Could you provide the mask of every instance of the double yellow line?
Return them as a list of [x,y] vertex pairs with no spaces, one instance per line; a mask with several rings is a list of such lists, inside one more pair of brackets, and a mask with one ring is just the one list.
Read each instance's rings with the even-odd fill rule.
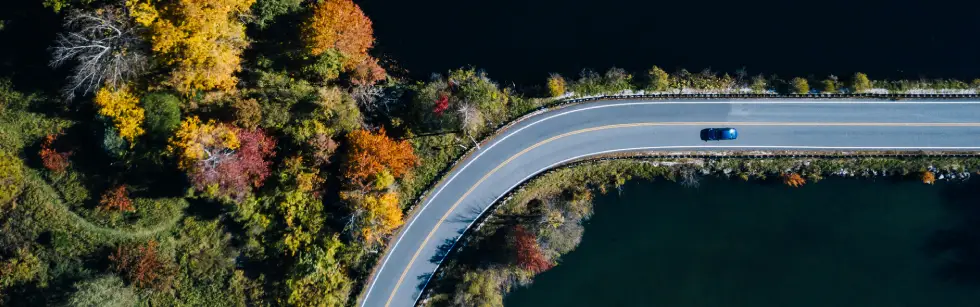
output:
[[863,126],[888,127],[980,127],[980,123],[863,123],[857,122],[853,123],[841,122],[799,122],[795,123],[789,122],[659,122],[655,123],[639,123],[608,125],[577,130],[558,135],[539,142],[528,147],[504,161],[486,174],[465,192],[437,222],[416,251],[400,276],[386,302],[385,307],[389,306],[405,277],[424,247],[440,226],[466,197],[474,191],[480,184],[497,171],[522,155],[536,148],[561,138],[579,134],[603,130],[623,128],[658,126],[701,126],[705,127],[720,126],[848,126],[859,127]]

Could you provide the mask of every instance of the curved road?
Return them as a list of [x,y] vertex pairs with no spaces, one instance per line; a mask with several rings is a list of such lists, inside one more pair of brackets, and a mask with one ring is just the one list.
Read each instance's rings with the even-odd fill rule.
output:
[[[439,183],[424,201],[420,210],[403,228],[384,257],[359,306],[413,306],[447,250],[480,214],[504,194],[532,176],[567,161],[604,153],[659,150],[736,150],[777,149],[803,150],[980,150],[980,101],[909,101],[889,102],[878,100],[727,100],[639,101],[620,100],[589,103],[547,112],[524,120],[502,133],[463,161]],[[738,140],[706,143],[699,139],[699,130],[708,127],[733,127],[739,130]]]

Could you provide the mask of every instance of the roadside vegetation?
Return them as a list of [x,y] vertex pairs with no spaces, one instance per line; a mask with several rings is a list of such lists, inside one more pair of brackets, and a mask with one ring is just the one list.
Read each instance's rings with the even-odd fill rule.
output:
[[585,230],[583,225],[593,213],[593,197],[598,193],[614,193],[629,180],[665,180],[677,183],[679,188],[697,188],[702,177],[713,176],[735,180],[780,182],[790,189],[816,183],[827,177],[861,178],[865,179],[888,176],[931,184],[939,177],[945,180],[965,180],[980,171],[980,158],[962,158],[912,157],[906,158],[780,158],[748,159],[729,158],[689,159],[640,158],[586,161],[555,169],[538,176],[513,192],[477,222],[445,260],[423,296],[424,306],[503,306],[503,297],[514,288],[530,286],[535,275],[561,264],[561,256],[574,250],[580,242]]
[[[58,86],[35,86],[16,72],[0,73],[0,306],[70,305],[227,306],[351,306],[393,233],[401,227],[412,206],[453,164],[504,125],[569,97],[627,92],[811,92],[820,87],[827,92],[922,91],[977,91],[980,81],[875,81],[860,73],[847,80],[806,78],[794,85],[775,76],[680,71],[669,73],[656,67],[638,77],[615,67],[601,74],[587,70],[573,80],[551,74],[541,91],[520,92],[496,82],[480,69],[468,67],[437,73],[427,80],[409,80],[398,66],[376,51],[371,21],[352,0],[217,0],[213,1],[81,0],[37,0],[60,18],[60,32],[47,45],[48,61],[27,66],[49,66],[64,79],[47,81]],[[506,239],[521,247],[519,269],[537,273],[552,266],[559,255],[573,248],[575,228],[546,248],[534,247],[544,235],[540,227],[529,224],[512,230]],[[507,282],[513,275],[494,270],[491,276],[469,272],[467,283]],[[569,213],[550,213],[555,222],[586,219],[589,209],[578,207]],[[0,31],[32,32],[31,24],[0,23]],[[921,180],[931,182],[945,175],[940,168],[921,173]],[[818,180],[802,169],[798,175],[809,184]],[[585,206],[590,198],[580,192],[576,206]],[[658,168],[649,178],[677,173]],[[765,171],[772,177],[786,172]],[[468,305],[470,296],[458,296]]]

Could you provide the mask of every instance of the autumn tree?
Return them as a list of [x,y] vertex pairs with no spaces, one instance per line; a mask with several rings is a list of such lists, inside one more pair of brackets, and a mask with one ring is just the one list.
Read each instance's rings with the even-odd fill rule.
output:
[[232,90],[238,81],[235,75],[240,69],[241,53],[248,45],[241,16],[246,16],[255,0],[182,0],[172,1],[128,0],[127,4],[135,21],[148,28],[153,51],[164,63],[172,68],[167,83],[181,93],[188,95],[197,90]]
[[336,50],[342,57],[342,63],[350,70],[368,57],[367,53],[374,43],[372,23],[359,7],[350,0],[327,0],[318,2],[313,8],[313,14],[303,28],[303,36],[312,55],[320,55],[329,50]]
[[22,163],[19,158],[5,151],[0,150],[0,209],[16,198],[23,186],[24,180],[24,176],[22,168]]
[[348,134],[348,148],[344,167],[344,177],[355,185],[366,186],[370,179],[385,171],[397,178],[403,176],[419,163],[409,142],[392,140],[386,136],[383,128],[376,133],[372,133],[366,130],[356,130]]
[[453,296],[453,306],[497,307],[503,307],[503,293],[509,289],[505,280],[506,278],[498,269],[490,268],[473,271],[467,271],[463,276],[461,282],[456,285],[456,290]]
[[131,287],[127,287],[119,277],[112,275],[109,275],[87,280],[80,281],[74,284],[75,292],[72,293],[68,299],[67,306],[76,307],[129,307],[137,305],[137,296],[135,292]]
[[440,93],[433,107],[432,113],[440,117],[449,107],[449,98],[447,93]]
[[792,187],[798,187],[802,186],[806,183],[805,179],[800,176],[799,174],[795,173],[792,173],[788,174],[784,174],[783,176],[783,180],[784,184],[785,184]]
[[138,105],[139,99],[130,92],[129,88],[124,85],[116,89],[103,88],[98,91],[94,99],[94,103],[98,108],[100,115],[107,117],[111,119],[119,135],[127,141],[131,147],[135,144],[135,139],[144,133],[142,126],[145,117],[144,109]]
[[800,94],[807,94],[810,90],[807,80],[799,77],[796,78],[793,78],[790,82],[790,89],[791,93]]
[[212,121],[204,124],[195,116],[181,123],[181,127],[170,141],[170,151],[178,156],[180,168],[187,171],[196,190],[206,192],[207,196],[227,197],[238,202],[249,193],[253,187],[260,187],[269,173],[269,158],[274,155],[275,141],[260,129],[248,130],[232,127]]
[[550,97],[559,97],[563,95],[567,92],[567,86],[566,81],[561,75],[554,73],[556,74],[551,74],[547,80],[547,86],[549,93]]
[[670,78],[669,74],[658,66],[653,66],[648,73],[649,78],[650,82],[649,90],[660,92],[665,91],[669,89],[670,82]]
[[538,244],[536,235],[535,235],[519,224],[514,228],[513,235],[513,240],[515,255],[515,261],[518,266],[535,274],[539,273],[551,268],[552,264],[544,257]]
[[46,286],[43,278],[45,278],[47,265],[41,262],[41,259],[27,248],[17,248],[13,257],[6,259],[0,259],[0,302],[2,302],[4,291],[7,288],[17,285],[26,284],[32,282],[38,282],[42,286]]
[[399,206],[399,198],[397,193],[392,191],[385,192],[365,191],[347,191],[341,193],[342,199],[349,203],[352,212],[350,225],[352,226],[355,236],[370,244],[379,243],[382,238],[390,234],[404,223],[401,209]]
[[106,191],[102,196],[99,205],[99,209],[108,212],[130,212],[135,211],[132,201],[128,195],[127,187],[124,185],[120,185]]
[[866,74],[859,72],[853,76],[851,85],[852,87],[851,91],[855,93],[859,93],[867,91],[871,89],[871,82]]
[[157,249],[159,244],[154,240],[150,240],[144,244],[140,243],[120,246],[109,257],[113,270],[127,279],[127,281],[139,288],[150,288],[160,290],[169,289],[175,274],[175,268],[172,262],[162,258]]
[[58,35],[55,42],[55,46],[51,48],[52,53],[51,66],[56,67],[73,61],[75,65],[69,79],[69,83],[64,89],[65,98],[72,99],[77,92],[84,94],[95,92],[105,85],[114,89],[133,79],[146,69],[148,60],[144,51],[144,42],[140,37],[138,29],[123,9],[109,6],[90,11],[73,11],[66,16],[64,23],[65,32]]
[[60,173],[65,171],[69,165],[69,161],[68,159],[73,153],[69,151],[65,152],[60,151],[56,148],[55,143],[61,133],[50,134],[45,137],[41,144],[41,148],[39,153],[44,167],[52,171]]
[[935,176],[933,172],[929,171],[925,171],[921,173],[921,177],[920,178],[923,183],[928,184],[934,184],[935,180]]

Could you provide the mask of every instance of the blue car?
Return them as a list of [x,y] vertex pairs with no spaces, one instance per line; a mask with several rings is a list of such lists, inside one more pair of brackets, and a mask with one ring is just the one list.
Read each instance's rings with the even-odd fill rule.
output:
[[738,134],[737,130],[733,128],[707,128],[700,131],[700,136],[703,141],[713,141],[730,140],[734,140],[737,138]]

